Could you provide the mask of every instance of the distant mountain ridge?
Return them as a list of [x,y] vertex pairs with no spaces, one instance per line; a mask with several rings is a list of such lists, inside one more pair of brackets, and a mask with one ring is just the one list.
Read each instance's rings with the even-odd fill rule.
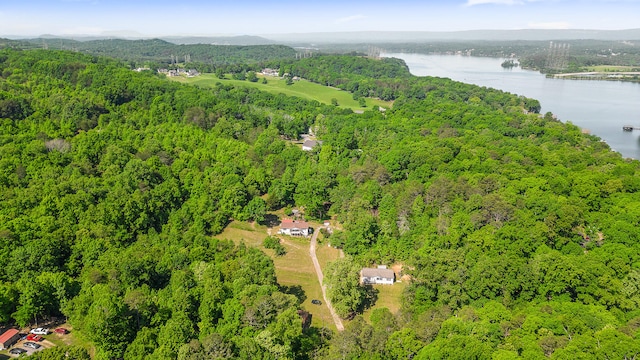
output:
[[624,30],[577,30],[573,29],[561,30],[528,29],[516,30],[477,30],[446,32],[405,32],[401,31],[395,32],[375,31],[328,33],[303,33],[281,34],[266,34],[261,36],[269,39],[286,43],[301,43],[305,42],[322,43],[360,43],[419,42],[427,41],[484,40],[509,41],[522,40],[580,40],[584,39],[621,41],[626,40],[640,40],[640,28]]
[[[47,34],[36,37],[47,39],[70,39],[78,41],[89,41],[115,39],[140,40],[161,39],[174,44],[184,45],[195,44],[230,45],[240,45],[245,46],[254,45],[293,44],[326,43],[335,43],[339,44],[356,43],[422,42],[429,41],[462,41],[479,40],[514,41],[521,40],[534,41],[557,40],[609,40],[613,41],[632,40],[640,40],[640,28],[635,29],[617,30],[571,29],[550,30],[544,29],[496,30],[477,30],[442,32],[432,31],[372,31],[303,33],[215,36],[125,36],[103,35],[55,35]],[[35,38],[24,36],[0,35],[3,38],[22,40]]]
[[239,45],[243,46],[260,45],[273,45],[278,43],[277,41],[258,36],[242,35],[240,36],[217,36],[213,37],[201,36],[186,37],[180,36],[175,36],[159,37],[168,42],[181,45],[200,44],[223,45]]
[[35,39],[56,40],[54,39],[67,40],[73,40],[81,42],[108,40],[147,40],[160,39],[172,44],[183,45],[205,44],[210,45],[236,45],[240,46],[263,45],[272,45],[277,44],[277,41],[258,36],[247,35],[233,36],[164,36],[156,37],[134,36],[80,35],[73,36],[69,35],[60,36],[60,35],[44,34],[36,37],[16,36],[7,35],[5,36],[0,35],[0,37],[9,39],[33,41]]

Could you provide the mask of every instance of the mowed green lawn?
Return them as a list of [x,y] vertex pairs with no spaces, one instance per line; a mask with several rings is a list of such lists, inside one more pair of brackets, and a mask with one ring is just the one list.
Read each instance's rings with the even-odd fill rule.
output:
[[406,282],[397,282],[392,285],[373,285],[374,289],[378,290],[377,300],[374,306],[364,311],[363,315],[366,320],[369,321],[372,312],[376,309],[381,308],[388,308],[392,314],[397,314],[400,309],[402,301],[402,296],[407,284]]
[[262,83],[263,76],[259,75],[259,81],[255,82],[227,79],[219,79],[213,74],[203,74],[196,77],[170,77],[169,79],[183,83],[193,84],[205,87],[212,87],[217,83],[230,84],[236,86],[253,87],[270,93],[277,94],[282,93],[288,96],[294,96],[309,100],[315,100],[321,103],[328,104],[332,104],[332,99],[336,99],[340,107],[345,108],[349,108],[355,111],[361,111],[378,107],[391,108],[393,102],[370,98],[365,98],[366,104],[365,108],[359,106],[358,101],[353,99],[351,93],[339,89],[321,85],[304,80],[296,81],[291,85],[287,85],[285,80],[273,77],[266,77],[267,84]]
[[[246,222],[232,221],[217,238],[231,240],[237,243],[243,242],[248,246],[256,247],[263,251],[273,259],[278,283],[285,288],[284,290],[290,293],[303,293],[302,307],[312,314],[312,325],[319,328],[324,327],[334,330],[336,329],[328,309],[324,302],[321,289],[309,252],[309,238],[276,235],[277,228],[269,229],[265,226]],[[286,249],[287,253],[282,256],[276,256],[274,251],[263,247],[262,242],[269,232],[274,236],[281,238],[281,243]],[[324,260],[335,259],[339,256],[339,250],[331,248],[321,250]],[[310,302],[314,299],[321,300],[322,305],[315,305]],[[312,227],[318,228],[320,224],[312,223]]]
[[[316,327],[324,327],[336,330],[329,311],[324,302],[321,290],[309,252],[309,238],[284,236],[276,234],[277,228],[269,229],[265,226],[246,222],[232,221],[217,238],[231,240],[237,243],[243,242],[248,246],[259,248],[273,259],[277,278],[280,285],[289,289],[291,293],[302,291],[304,298],[301,306],[312,314],[312,325]],[[373,309],[385,307],[395,314],[400,310],[402,295],[407,283],[397,282],[393,285],[377,285],[373,286],[378,290],[378,297],[374,306],[366,310],[363,315],[368,322]],[[321,268],[325,269],[328,263],[337,260],[340,256],[340,250],[328,246],[328,241],[319,236],[319,241],[316,252]],[[263,247],[262,242],[269,232],[281,239],[281,243],[286,249],[287,253],[282,256],[276,256],[274,251]],[[310,302],[314,299],[322,300],[322,305],[315,305]],[[311,222],[312,228],[319,229],[320,223]],[[342,320],[345,325],[350,321]]]
[[602,72],[627,72],[631,71],[635,68],[639,68],[638,67],[630,66],[624,66],[602,65],[597,65],[599,66],[594,66],[586,67],[587,71]]

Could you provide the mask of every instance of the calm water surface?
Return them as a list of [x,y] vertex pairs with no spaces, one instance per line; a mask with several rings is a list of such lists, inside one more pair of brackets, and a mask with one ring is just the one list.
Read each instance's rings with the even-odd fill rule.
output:
[[523,70],[519,68],[504,69],[500,66],[503,59],[445,55],[436,55],[389,53],[382,56],[403,59],[409,67],[412,74],[419,76],[433,76],[449,78],[453,80],[494,88],[539,100],[542,107],[541,113],[551,112],[564,122],[571,122],[606,141],[612,149],[619,152],[625,157],[640,159],[640,130],[629,132],[622,131],[622,125],[631,125],[640,127],[640,84],[626,82],[550,79],[535,71]]

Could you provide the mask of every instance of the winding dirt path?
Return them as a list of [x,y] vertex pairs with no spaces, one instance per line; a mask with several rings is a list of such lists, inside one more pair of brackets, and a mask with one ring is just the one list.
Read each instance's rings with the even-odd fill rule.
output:
[[317,237],[319,233],[319,229],[316,229],[313,234],[310,243],[310,254],[321,288],[324,301],[330,312],[336,327],[338,331],[343,331],[344,327],[340,318],[335,311],[331,303],[327,297],[326,292],[326,288],[323,282],[323,273],[316,255]]

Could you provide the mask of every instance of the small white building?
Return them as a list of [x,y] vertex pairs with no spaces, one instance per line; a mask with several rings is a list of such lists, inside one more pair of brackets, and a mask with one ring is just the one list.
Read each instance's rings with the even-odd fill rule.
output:
[[367,285],[374,284],[378,284],[393,285],[395,279],[395,275],[393,270],[385,268],[387,266],[379,266],[376,268],[363,268],[360,273],[360,280],[361,284]]
[[299,221],[290,219],[283,219],[280,225],[279,234],[294,236],[308,236],[312,233],[312,229],[307,222],[303,221]]
[[302,150],[305,151],[309,151],[313,150],[316,146],[320,145],[322,143],[320,141],[307,139],[303,142],[302,146]]
[[266,68],[261,71],[262,75],[276,77],[279,75],[279,70],[277,69]]

